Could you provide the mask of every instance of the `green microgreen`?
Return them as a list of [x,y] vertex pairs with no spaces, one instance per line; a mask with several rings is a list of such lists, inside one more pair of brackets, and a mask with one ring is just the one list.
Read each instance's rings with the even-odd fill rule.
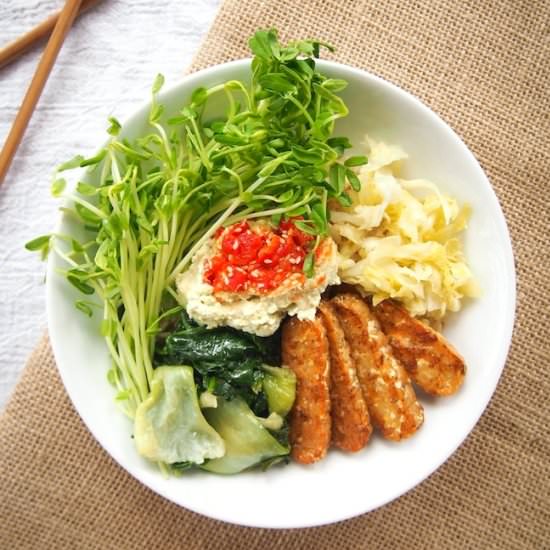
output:
[[[349,167],[364,163],[364,157],[351,157],[344,163],[338,159],[351,145],[347,138],[332,136],[336,121],[349,113],[338,92],[347,85],[343,80],[330,79],[317,70],[315,61],[322,48],[333,50],[329,45],[311,39],[280,44],[276,30],[258,30],[248,43],[253,54],[250,84],[234,80],[207,88],[198,87],[178,112],[167,112],[157,96],[165,81],[161,74],[154,80],[149,117],[150,132],[135,139],[125,138],[122,126],[114,117],[109,117],[109,143],[91,158],[77,156],[58,167],[52,187],[52,194],[66,198],[65,212],[80,223],[85,238],[81,243],[64,236],[43,236],[27,243],[27,248],[47,254],[51,246],[68,265],[65,276],[76,289],[86,295],[98,294],[101,305],[101,330],[113,362],[109,380],[118,388],[117,398],[124,411],[132,418],[139,403],[149,394],[156,335],[166,316],[182,309],[174,284],[180,274],[187,269],[195,253],[222,226],[248,218],[268,217],[276,225],[284,218],[301,217],[296,226],[317,238],[305,260],[304,271],[309,278],[315,272],[315,248],[328,232],[328,200],[334,198],[344,206],[349,204],[345,181],[356,191],[360,181]],[[94,168],[71,192],[57,173],[86,165]],[[227,105],[224,115],[212,121],[208,114],[211,104]],[[93,301],[79,300],[75,306],[87,315],[94,315]]]

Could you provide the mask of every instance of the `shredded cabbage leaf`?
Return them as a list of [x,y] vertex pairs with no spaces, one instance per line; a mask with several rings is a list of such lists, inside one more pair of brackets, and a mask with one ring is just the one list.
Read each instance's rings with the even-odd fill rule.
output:
[[478,287],[466,262],[459,235],[466,228],[470,213],[469,205],[459,205],[455,199],[442,193],[434,183],[423,179],[406,180],[399,177],[401,164],[408,156],[400,147],[375,141],[367,137],[366,143],[369,162],[360,168],[358,175],[361,185],[360,191],[347,190],[353,203],[347,208],[334,204],[331,213],[331,235],[337,243],[340,256],[339,274],[343,282],[358,285],[366,293],[373,296],[374,305],[387,298],[394,298],[402,302],[412,315],[439,320],[449,311],[459,311],[464,297],[478,296]]

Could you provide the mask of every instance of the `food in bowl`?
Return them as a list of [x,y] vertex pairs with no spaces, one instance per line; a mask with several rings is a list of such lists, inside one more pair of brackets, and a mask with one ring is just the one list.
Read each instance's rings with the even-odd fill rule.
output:
[[337,246],[330,237],[324,237],[316,248],[312,263],[312,274],[308,277],[304,271],[304,263],[315,238],[296,227],[292,220],[282,220],[276,227],[263,220],[251,223],[244,221],[222,229],[217,237],[207,242],[197,253],[189,269],[177,277],[176,284],[179,293],[186,305],[187,313],[196,321],[210,328],[217,326],[228,326],[261,336],[270,336],[275,332],[286,314],[295,315],[301,319],[312,319],[319,304],[322,292],[330,285],[339,284]]
[[[458,310],[472,278],[461,255],[460,241],[447,242],[464,228],[465,219],[435,192],[431,200],[418,198],[423,215],[421,231],[415,229],[414,201],[398,190],[406,184],[392,182],[392,195],[378,199],[396,161],[371,164],[364,155],[345,155],[352,145],[346,137],[333,136],[334,122],[349,113],[338,93],[346,83],[320,74],[314,63],[320,44],[306,40],[281,47],[273,31],[259,31],[252,39],[252,84],[232,80],[209,88],[198,88],[177,116],[165,120],[157,95],[163,79],[155,81],[149,121],[153,132],[132,141],[116,138],[121,126],[113,118],[109,131],[114,137],[98,155],[89,159],[76,158],[60,167],[91,166],[97,184],[78,183],[76,192],[66,192],[63,178],[55,178],[52,191],[73,201],[72,212],[87,233],[82,242],[65,235],[38,238],[28,248],[56,251],[67,263],[66,279],[86,295],[100,297],[101,331],[114,363],[108,377],[118,391],[116,397],[123,411],[133,420],[136,445],[142,455],[175,472],[194,467],[227,474],[286,461],[290,454],[299,461],[312,462],[324,457],[331,442],[346,451],[357,451],[369,442],[373,422],[389,440],[411,436],[422,424],[423,414],[405,367],[395,353],[391,335],[380,329],[375,310],[385,300],[398,299],[416,315],[445,314],[447,308]],[[360,341],[367,346],[359,356],[351,329],[337,303],[362,303]],[[207,118],[209,99],[219,94],[227,96],[227,110],[223,118]],[[291,359],[287,353],[290,323],[299,323],[297,347],[307,345]],[[98,304],[90,298],[78,301],[78,309],[90,315]],[[360,166],[374,167],[377,187],[362,195],[371,173]],[[355,293],[339,289],[322,299],[340,280],[353,286]],[[423,250],[422,265],[413,268],[415,250]],[[377,210],[376,223],[365,213]]]

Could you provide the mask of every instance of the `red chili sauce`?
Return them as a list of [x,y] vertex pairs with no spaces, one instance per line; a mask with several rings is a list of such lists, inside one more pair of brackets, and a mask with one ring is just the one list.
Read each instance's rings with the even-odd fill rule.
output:
[[219,252],[205,262],[204,280],[214,288],[214,292],[243,292],[250,291],[261,294],[275,290],[290,275],[298,273],[303,276],[303,265],[314,238],[298,229],[291,220],[283,220],[276,228],[266,225],[259,225],[252,228],[246,220],[225,228],[221,228],[215,235],[218,240]]

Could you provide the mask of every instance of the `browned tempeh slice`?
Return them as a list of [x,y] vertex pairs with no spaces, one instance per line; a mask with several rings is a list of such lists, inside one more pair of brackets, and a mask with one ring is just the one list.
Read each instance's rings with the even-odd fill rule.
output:
[[330,443],[331,433],[329,382],[329,349],[325,328],[318,314],[314,321],[301,321],[294,317],[290,318],[282,327],[282,363],[294,371],[297,380],[296,397],[290,417],[290,431],[291,455],[297,462],[308,464],[318,461],[325,456]]
[[406,309],[392,300],[384,300],[375,307],[374,311],[393,349],[395,355],[404,365],[413,381],[426,392],[434,395],[441,396],[451,395],[457,391],[463,382],[466,368],[462,357],[443,336],[425,324],[411,316]]
[[337,296],[331,300],[340,320],[350,346],[352,356],[355,362],[359,380],[364,393],[373,423],[380,428],[383,436],[391,440],[399,440],[410,436],[421,426],[424,416],[422,407],[418,401],[409,378],[404,368],[393,354],[390,346],[375,316],[365,302],[356,294],[346,293]]
[[368,410],[357,376],[356,371],[347,341],[341,325],[333,308],[328,302],[323,301],[319,307],[326,330],[329,343],[330,357],[330,387],[332,426],[332,441],[335,446],[346,451],[356,452],[363,448],[369,440],[372,430]]

